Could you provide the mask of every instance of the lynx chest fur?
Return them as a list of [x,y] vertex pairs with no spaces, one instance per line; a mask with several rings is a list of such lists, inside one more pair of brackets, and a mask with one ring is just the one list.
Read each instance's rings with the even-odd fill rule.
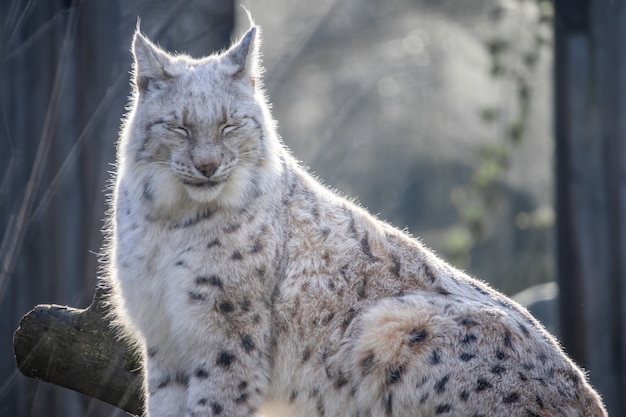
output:
[[282,403],[293,416],[343,417],[458,416],[605,416],[601,400],[587,382],[584,374],[564,354],[554,339],[521,307],[484,284],[469,277],[439,259],[417,241],[325,188],[302,169],[280,142],[261,87],[257,29],[253,26],[240,41],[223,53],[200,59],[167,54],[137,32],[133,41],[135,90],[121,136],[113,201],[109,279],[113,294],[111,301],[119,326],[140,345],[145,361],[146,410],[150,416],[239,417],[256,415],[266,403]]

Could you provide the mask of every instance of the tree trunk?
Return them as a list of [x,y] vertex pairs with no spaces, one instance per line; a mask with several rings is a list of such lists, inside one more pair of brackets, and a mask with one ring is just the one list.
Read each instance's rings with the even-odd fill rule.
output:
[[561,336],[564,346],[577,362],[590,371],[591,381],[604,397],[610,415],[626,415],[626,301],[626,151],[624,144],[626,131],[626,3],[618,1],[560,0],[555,2],[555,85],[557,196],[557,259],[560,293]]

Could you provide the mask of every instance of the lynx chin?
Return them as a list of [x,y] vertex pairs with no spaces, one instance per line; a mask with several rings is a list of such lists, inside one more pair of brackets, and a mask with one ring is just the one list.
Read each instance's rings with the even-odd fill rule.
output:
[[260,42],[259,29],[253,26],[238,42],[225,52],[198,59],[166,53],[137,31],[132,44],[134,59],[134,92],[121,133],[112,203],[108,279],[112,288],[111,302],[118,325],[139,344],[144,356],[147,412],[150,417],[248,417],[258,414],[265,404],[282,404],[293,417],[423,417],[431,416],[598,417],[607,415],[598,394],[590,387],[583,372],[565,355],[555,340],[526,310],[482,282],[473,279],[438,258],[421,243],[324,187],[299,165],[280,141],[262,87],[258,50]]

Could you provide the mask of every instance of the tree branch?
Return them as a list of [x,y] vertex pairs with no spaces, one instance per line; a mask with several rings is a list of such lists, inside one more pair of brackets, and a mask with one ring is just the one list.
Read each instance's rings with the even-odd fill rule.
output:
[[21,319],[20,324],[14,335],[13,346],[18,368],[24,375],[74,390],[116,406],[134,415],[143,414],[144,395],[142,391],[142,366],[139,354],[134,347],[115,336],[102,304],[104,290],[98,289],[90,306],[84,310],[55,305],[38,305]]

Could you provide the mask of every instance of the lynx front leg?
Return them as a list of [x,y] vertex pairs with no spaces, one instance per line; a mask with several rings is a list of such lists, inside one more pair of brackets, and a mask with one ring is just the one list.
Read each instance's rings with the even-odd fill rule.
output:
[[187,417],[205,417],[222,415],[230,417],[249,417],[255,413],[262,403],[268,386],[269,361],[261,348],[262,341],[249,334],[243,334],[234,339],[224,347],[211,352],[204,358],[197,361],[189,380],[187,395]]
[[179,417],[183,415],[185,407],[187,392],[186,381],[187,377],[165,365],[160,357],[164,354],[153,350],[149,350],[146,362],[147,398],[147,409],[149,417]]

